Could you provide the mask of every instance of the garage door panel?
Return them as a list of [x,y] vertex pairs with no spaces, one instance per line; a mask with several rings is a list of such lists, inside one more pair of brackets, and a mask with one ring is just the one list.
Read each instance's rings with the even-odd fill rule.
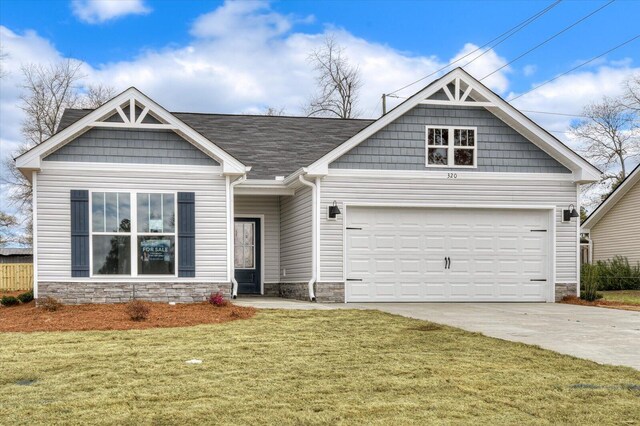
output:
[[[547,230],[548,213],[544,211],[472,209],[374,208],[349,208],[348,226],[362,229],[348,229],[346,237],[347,277],[363,281],[347,281],[347,301],[545,301],[549,292],[548,282],[530,280],[547,278],[549,267],[549,232],[531,232]],[[451,258],[451,269],[445,269],[445,257]]]

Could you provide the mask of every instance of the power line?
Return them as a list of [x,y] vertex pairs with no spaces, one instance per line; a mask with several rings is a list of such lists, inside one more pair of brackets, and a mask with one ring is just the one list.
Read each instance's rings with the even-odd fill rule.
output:
[[474,61],[485,54],[489,51],[520,31],[559,4],[563,0],[556,0],[555,2],[506,31],[488,42],[456,60],[451,62],[435,71],[417,80],[389,93],[394,94],[430,77],[466,58],[487,46],[500,39],[500,41],[466,64],[465,66]]
[[574,27],[608,6],[612,4],[616,0],[610,0],[610,1],[577,21],[548,38],[543,41],[515,58],[507,63],[481,78],[479,81],[481,81],[496,73],[542,46]]
[[616,46],[599,55],[596,56],[578,65],[563,73],[536,86],[529,90],[509,99],[508,102],[511,102],[543,86],[556,80],[561,77],[570,73],[581,67],[590,63],[632,42],[639,38],[640,38],[640,34],[639,34]]

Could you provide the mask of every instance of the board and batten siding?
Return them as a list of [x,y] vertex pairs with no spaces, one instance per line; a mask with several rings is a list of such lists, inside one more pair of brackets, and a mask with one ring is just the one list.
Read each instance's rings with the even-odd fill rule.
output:
[[312,271],[312,189],[306,187],[298,190],[294,196],[280,196],[280,218],[281,222],[280,231],[280,251],[281,255],[280,262],[281,274],[280,278],[281,282],[305,282],[311,279]]
[[263,245],[264,259],[263,257],[264,271],[264,280],[268,283],[278,283],[280,279],[280,200],[278,196],[235,195],[235,204],[234,206],[236,217],[242,216],[247,217],[258,217],[264,214],[264,223],[262,223],[262,231],[264,235]]
[[577,222],[561,223],[562,209],[566,209],[570,204],[577,205],[577,195],[576,184],[568,180],[510,180],[484,179],[480,176],[471,178],[443,179],[402,176],[381,172],[376,176],[336,175],[340,172],[336,169],[323,179],[321,188],[320,253],[321,282],[340,282],[344,281],[343,270],[344,255],[343,242],[343,226],[344,214],[338,216],[337,220],[328,220],[327,215],[328,207],[336,200],[340,208],[344,210],[344,203],[356,203],[398,205],[419,205],[425,207],[432,205],[465,205],[463,207],[512,205],[547,206],[556,205],[556,283],[575,283],[577,279]]
[[632,265],[640,261],[640,182],[637,182],[590,230],[590,237],[593,242],[593,261],[606,260],[618,256],[626,256]]
[[[136,170],[132,167],[116,170],[68,166],[47,168],[46,164],[38,174],[36,194],[37,200],[37,254],[38,280],[44,282],[85,281],[89,280],[102,281],[116,277],[84,278],[71,278],[70,205],[70,190],[83,189],[92,191],[187,192],[195,192],[195,220],[196,278],[187,278],[167,277],[160,280],[227,282],[227,229],[225,200],[226,196],[225,178],[214,172],[186,172],[159,168],[157,171],[143,170]],[[125,278],[131,280],[136,278]]]

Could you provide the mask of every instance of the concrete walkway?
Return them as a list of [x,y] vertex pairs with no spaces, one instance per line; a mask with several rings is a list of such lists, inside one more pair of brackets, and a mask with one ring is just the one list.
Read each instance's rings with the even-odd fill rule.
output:
[[601,363],[628,366],[640,370],[640,312],[626,311],[602,308],[560,304],[530,303],[370,303],[348,304],[323,304],[288,299],[261,297],[240,297],[233,302],[239,305],[256,307],[263,309],[300,309],[304,310],[359,309],[373,309],[417,319],[444,324],[502,339],[535,345],[561,353],[595,361]]
[[369,303],[349,305],[353,307],[375,309],[408,317],[440,323],[502,339],[536,345],[546,349],[606,364],[629,366],[640,370],[640,312],[561,304],[529,303]]

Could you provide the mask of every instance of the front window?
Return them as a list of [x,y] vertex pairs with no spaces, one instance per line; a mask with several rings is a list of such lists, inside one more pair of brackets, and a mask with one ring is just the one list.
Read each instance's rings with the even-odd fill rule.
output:
[[[176,212],[175,193],[142,193],[134,194],[135,204],[132,209],[131,194],[124,192],[92,192],[91,201],[92,275],[175,275],[176,241]],[[132,210],[136,221],[132,224]]]
[[138,193],[137,198],[137,226],[138,236],[137,240],[138,260],[138,275],[152,275],[175,274],[175,194],[149,193]]
[[94,275],[131,275],[131,221],[130,194],[122,192],[93,192],[92,197],[91,209],[92,215],[92,259]]
[[434,167],[476,167],[476,128],[440,127],[427,127],[426,132],[427,166]]

